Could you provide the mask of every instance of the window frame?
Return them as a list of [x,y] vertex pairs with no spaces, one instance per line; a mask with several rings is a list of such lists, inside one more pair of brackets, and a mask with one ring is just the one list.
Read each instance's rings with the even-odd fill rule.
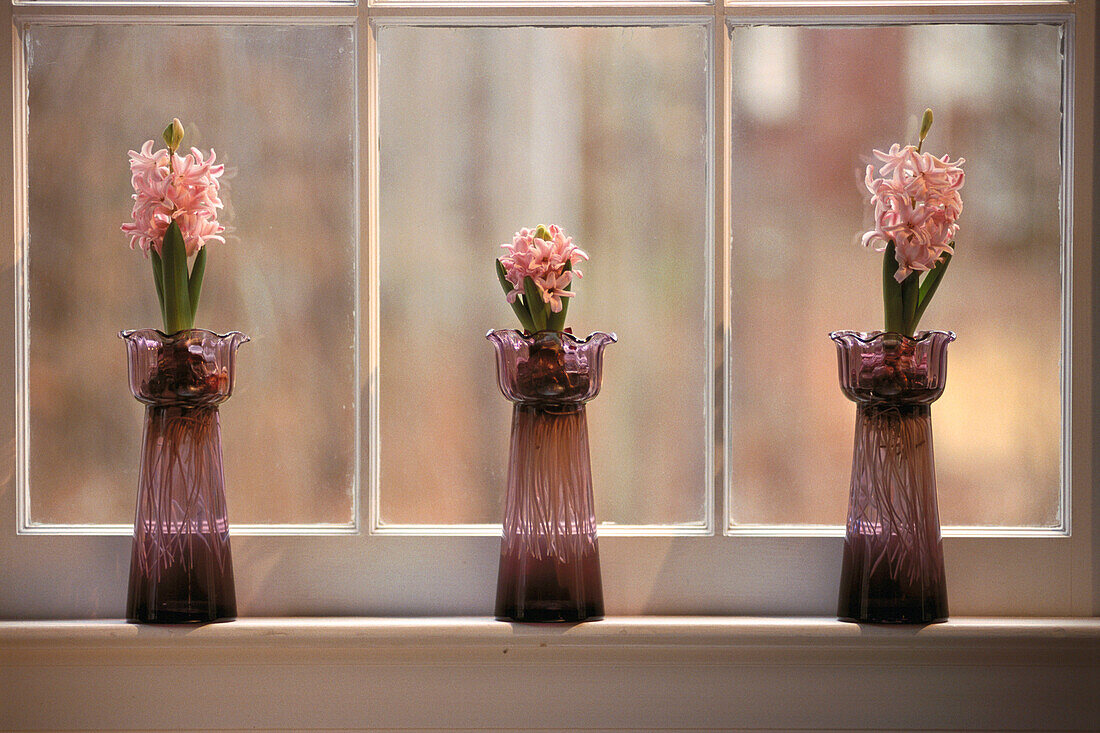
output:
[[[730,129],[729,29],[730,24],[869,25],[921,22],[1053,22],[1067,25],[1065,118],[1072,152],[1065,160],[1064,229],[1064,483],[1064,528],[1056,531],[948,530],[944,542],[953,613],[967,615],[1090,615],[1100,613],[1100,511],[1095,486],[1097,347],[1092,335],[1096,315],[1095,230],[1095,3],[1042,0],[1007,2],[875,2],[871,0],[728,2],[488,2],[192,3],[168,6],[26,0],[0,4],[0,21],[12,29],[12,71],[2,81],[8,97],[0,165],[16,174],[5,178],[0,223],[18,246],[25,230],[24,192],[15,185],[25,178],[25,120],[13,113],[23,76],[21,26],[34,22],[349,23],[357,31],[358,115],[358,177],[360,266],[360,307],[365,307],[366,353],[360,419],[363,444],[360,491],[377,486],[377,332],[378,226],[377,27],[389,23],[480,25],[660,24],[682,22],[706,24],[710,31],[713,204],[711,222],[714,271],[707,294],[712,319],[728,324]],[[484,615],[490,609],[498,552],[495,526],[389,529],[378,527],[374,492],[357,503],[359,534],[235,531],[236,577],[242,615]],[[842,529],[814,527],[731,530],[727,524],[724,486],[728,486],[725,430],[713,429],[711,509],[706,530],[695,533],[647,528],[600,529],[607,608],[614,614],[720,614],[833,615]],[[0,539],[0,617],[88,617],[121,615],[129,550],[129,535],[18,534],[17,453],[16,413],[22,395],[15,378],[0,382],[0,440],[12,469],[0,474]],[[15,314],[20,273],[15,247],[0,276],[0,311]],[[727,425],[726,375],[719,370],[712,393],[713,424]],[[707,359],[721,365],[732,347],[728,328],[722,328]],[[2,373],[21,374],[11,349],[0,360]],[[13,317],[0,333],[18,338]]]

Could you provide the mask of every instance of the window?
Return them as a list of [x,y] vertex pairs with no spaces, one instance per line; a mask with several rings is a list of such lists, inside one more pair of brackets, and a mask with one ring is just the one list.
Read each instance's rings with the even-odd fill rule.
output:
[[[253,337],[245,352],[249,375],[237,381],[233,405],[240,414],[225,433],[226,472],[246,486],[261,475],[264,481],[233,501],[234,520],[245,525],[353,529],[356,468],[356,247],[355,28],[348,24],[184,25],[165,23],[44,23],[25,24],[27,227],[23,263],[25,431],[24,521],[29,532],[132,531],[137,466],[134,437],[140,433],[141,409],[114,390],[126,377],[113,327],[148,327],[157,308],[147,260],[119,244],[118,224],[127,218],[130,190],[124,153],[155,135],[163,120],[178,116],[191,122],[189,144],[214,149],[229,166],[222,179],[228,242],[211,258],[199,322],[219,332],[242,330]],[[68,214],[56,215],[61,200]]]
[[[920,111],[933,107],[936,119],[926,149],[968,159],[958,252],[949,277],[920,326],[958,332],[949,352],[949,388],[933,408],[941,520],[945,526],[1063,530],[1061,374],[1062,358],[1062,144],[1069,139],[1062,114],[1064,25],[1004,22],[930,25],[794,26],[733,26],[731,33],[731,165],[731,254],[731,527],[819,524],[822,517],[844,518],[847,496],[823,487],[841,482],[851,466],[852,404],[822,397],[836,390],[835,350],[822,343],[822,335],[854,324],[882,324],[881,303],[876,287],[882,260],[859,248],[857,222],[869,222],[863,178],[872,148],[885,149],[897,139],[915,139]],[[853,124],[844,109],[859,109],[859,124]],[[777,67],[784,83],[771,83]]]
[[[860,156],[904,138],[908,113],[936,108],[935,148],[969,160],[959,258],[927,324],[956,329],[947,394],[933,410],[953,613],[1091,614],[1093,607],[1091,344],[1094,8],[1083,2],[940,4],[821,2],[650,3],[253,3],[152,6],[31,0],[3,6],[15,29],[11,151],[4,225],[17,236],[0,303],[9,313],[0,442],[8,451],[0,550],[17,592],[0,604],[0,615],[117,616],[121,608],[141,409],[125,392],[123,352],[113,333],[156,311],[145,265],[116,230],[128,211],[124,151],[151,136],[166,116],[194,120],[194,141],[227,161],[233,240],[217,250],[203,306],[214,328],[246,330],[255,340],[241,351],[242,383],[223,411],[228,489],[242,614],[486,614],[491,604],[509,409],[495,391],[486,329],[512,324],[491,274],[491,253],[521,225],[558,220],[594,255],[570,320],[577,329],[618,331],[621,340],[608,351],[604,390],[589,411],[609,613],[832,613],[854,410],[838,392],[830,329],[877,326],[876,259],[855,243],[864,219]],[[425,260],[447,270],[448,278],[425,279]]]
[[[713,259],[709,231],[708,156],[711,121],[708,112],[709,31],[706,21],[656,26],[629,25],[442,28],[377,20],[379,71],[380,439],[379,524],[385,532],[390,526],[499,524],[511,406],[499,394],[486,330],[514,325],[489,269],[498,248],[524,220],[559,222],[591,256],[568,321],[576,331],[616,331],[620,341],[609,350],[602,393],[589,412],[599,516],[609,524],[659,526],[687,532],[706,530],[710,489],[707,472],[708,316],[705,299]],[[457,277],[425,278],[425,261]]]

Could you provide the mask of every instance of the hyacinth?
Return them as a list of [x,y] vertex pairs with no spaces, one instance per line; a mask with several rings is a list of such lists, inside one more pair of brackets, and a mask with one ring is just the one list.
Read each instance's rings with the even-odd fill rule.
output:
[[882,162],[878,177],[874,177],[874,165],[868,165],[866,173],[866,186],[871,194],[870,200],[875,208],[875,228],[863,234],[862,243],[882,252],[893,241],[898,266],[894,278],[900,283],[913,272],[927,272],[932,270],[945,254],[953,254],[952,243],[958,228],[957,221],[962,209],[960,190],[964,182],[963,159],[952,162],[948,156],[938,158],[911,145],[902,147],[895,143],[887,153],[874,149],[874,156]]
[[133,198],[132,221],[122,225],[122,231],[129,236],[131,249],[140,248],[149,258],[166,334],[173,334],[193,327],[206,269],[208,249],[205,245],[212,240],[223,242],[224,227],[217,222],[218,209],[223,206],[219,196],[219,179],[225,167],[216,163],[213,149],[207,159],[194,147],[186,156],[177,154],[185,134],[183,125],[177,117],[161,133],[166,147],[155,151],[153,140],[146,141],[139,151],[129,151]]
[[588,255],[573,243],[572,237],[567,237],[560,227],[552,224],[548,230],[541,227],[537,229],[522,229],[514,235],[512,243],[500,245],[509,252],[499,259],[504,269],[505,276],[512,288],[507,294],[508,303],[514,303],[525,291],[525,278],[530,277],[543,302],[548,305],[552,313],[560,313],[563,308],[562,299],[575,296],[568,289],[574,277],[581,278],[583,273],[574,267],[581,262],[588,260]]
[[122,225],[122,231],[129,235],[131,248],[140,247],[146,254],[151,249],[160,254],[165,234],[173,220],[178,224],[188,257],[195,255],[210,240],[223,242],[224,227],[217,222],[217,212],[223,205],[219,197],[219,179],[225,167],[216,163],[214,150],[206,160],[198,149],[192,148],[190,153],[181,156],[164,148],[154,151],[154,142],[150,140],[143,144],[140,151],[129,151],[132,184],[135,191],[131,222]]
[[917,326],[939,287],[955,252],[955,237],[962,208],[960,192],[964,182],[963,159],[952,162],[948,156],[938,157],[920,151],[933,123],[933,111],[927,108],[921,118],[917,146],[893,144],[888,152],[873,151],[881,164],[878,178],[874,174],[875,165],[869,165],[866,172],[866,185],[875,208],[875,228],[862,235],[863,244],[883,252],[882,288],[886,332],[915,336]]
[[540,331],[563,331],[569,300],[573,295],[571,288],[574,279],[583,276],[574,266],[588,259],[588,255],[574,244],[561,228],[555,225],[547,227],[541,225],[533,229],[523,228],[515,234],[512,243],[501,245],[508,253],[495,260],[497,277],[508,301],[525,331],[532,333]]

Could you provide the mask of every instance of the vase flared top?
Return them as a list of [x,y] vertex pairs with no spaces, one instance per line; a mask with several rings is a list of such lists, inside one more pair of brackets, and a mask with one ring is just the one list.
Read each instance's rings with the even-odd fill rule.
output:
[[929,404],[941,396],[946,385],[947,345],[957,337],[951,331],[922,331],[911,337],[891,332],[836,331],[830,334],[837,347],[840,385],[845,395],[855,402],[888,402],[910,404]]
[[127,343],[130,388],[135,397],[143,403],[155,405],[206,406],[219,404],[229,398],[234,387],[236,353],[239,346],[250,340],[247,335],[235,331],[222,335],[203,329],[184,330],[170,335],[156,329],[124,330],[118,334]]
[[618,340],[614,333],[595,332],[581,340],[566,332],[542,331],[526,335],[514,329],[490,330],[486,336],[496,347],[498,384],[503,395],[513,402],[526,403],[579,404],[593,399],[599,392],[602,375],[602,358],[604,347]]

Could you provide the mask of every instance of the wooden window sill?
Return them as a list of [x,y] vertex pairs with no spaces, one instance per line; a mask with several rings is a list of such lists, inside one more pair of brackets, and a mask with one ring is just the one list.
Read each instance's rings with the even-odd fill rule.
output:
[[0,722],[11,729],[109,730],[132,729],[278,730],[614,728],[640,730],[695,728],[809,730],[1012,729],[1096,730],[1100,714],[1100,618],[999,619],[966,617],[924,627],[861,626],[816,618],[691,617],[619,617],[578,625],[514,625],[483,618],[255,618],[202,626],[139,626],[117,621],[0,621]]

